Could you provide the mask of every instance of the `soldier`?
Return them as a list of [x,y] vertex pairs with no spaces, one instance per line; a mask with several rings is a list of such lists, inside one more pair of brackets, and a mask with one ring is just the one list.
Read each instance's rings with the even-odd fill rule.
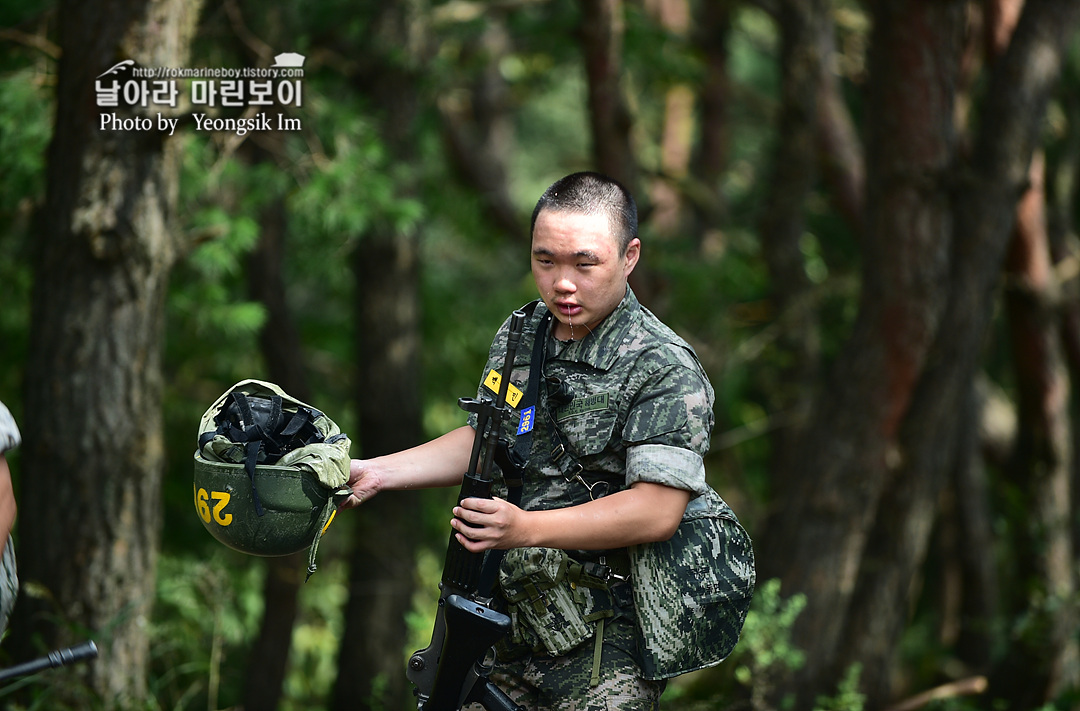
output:
[[[532,216],[531,266],[540,301],[531,309],[510,381],[517,389],[527,389],[535,338],[543,339],[542,383],[537,396],[519,506],[506,501],[506,488],[497,475],[495,499],[466,499],[453,509],[455,535],[468,551],[508,550],[499,575],[503,594],[515,615],[513,639],[499,647],[497,666],[491,677],[517,703],[529,709],[656,708],[665,681],[645,679],[635,633],[638,624],[630,593],[628,546],[668,540],[677,529],[689,501],[707,491],[703,461],[713,425],[713,390],[692,348],[639,303],[627,282],[641,255],[635,201],[622,185],[595,172],[574,173],[552,184],[539,199]],[[469,462],[476,418],[472,422],[418,447],[370,460],[352,460],[349,483],[353,492],[344,507],[358,506],[381,491],[459,485]],[[578,607],[573,619],[554,624],[531,618],[525,592],[541,583],[528,577],[553,560],[556,566],[592,564],[612,574],[605,580],[581,579],[548,592],[561,594]],[[491,372],[502,367],[508,323],[495,336],[481,389],[492,389]],[[505,438],[514,443],[521,421],[511,418]]]
[[18,583],[14,545],[10,533],[14,524],[17,510],[10,473],[5,453],[19,445],[21,440],[19,430],[8,408],[0,401],[0,637],[5,630],[18,593]]

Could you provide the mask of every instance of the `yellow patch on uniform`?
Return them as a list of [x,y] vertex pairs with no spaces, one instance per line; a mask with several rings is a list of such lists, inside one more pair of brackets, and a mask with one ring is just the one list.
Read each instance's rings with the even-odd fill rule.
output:
[[[484,385],[497,395],[499,391],[501,380],[501,375],[493,369],[491,369],[484,381]],[[522,398],[524,393],[511,383],[509,383],[506,396],[507,402],[511,407],[516,407]]]

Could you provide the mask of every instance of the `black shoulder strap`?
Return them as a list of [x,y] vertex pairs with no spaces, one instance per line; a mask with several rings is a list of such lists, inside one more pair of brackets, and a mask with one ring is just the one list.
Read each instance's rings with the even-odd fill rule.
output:
[[[504,439],[500,439],[499,448],[496,454],[496,462],[502,471],[508,490],[508,500],[517,506],[520,502],[521,490],[523,485],[522,476],[529,457],[536,414],[535,409],[538,399],[539,385],[543,378],[543,368],[546,351],[547,331],[553,315],[549,311],[539,320],[535,333],[528,380],[519,408],[520,417],[515,445],[511,450]],[[530,317],[540,301],[536,300],[525,307],[526,312]]]
[[[547,332],[552,316],[550,310],[538,323],[535,333],[528,381],[525,392],[519,404],[520,421],[514,448],[510,449],[505,438],[500,437],[494,458],[502,473],[507,489],[507,501],[516,506],[520,505],[523,486],[523,476],[530,452],[533,426],[536,416],[535,407],[538,399],[539,383],[543,378],[543,365],[546,352]],[[488,553],[481,568],[478,590],[483,597],[491,597],[505,550],[493,550]],[[525,307],[526,315],[531,316],[540,301],[536,300]],[[529,417],[530,426],[525,430],[522,424]]]

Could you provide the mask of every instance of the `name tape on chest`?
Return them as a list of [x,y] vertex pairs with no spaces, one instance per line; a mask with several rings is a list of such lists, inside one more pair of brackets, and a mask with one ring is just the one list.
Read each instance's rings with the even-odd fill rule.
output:
[[571,403],[556,410],[555,417],[559,421],[587,413],[609,409],[610,397],[608,392],[603,392],[597,394],[574,399]]
[[[497,395],[501,384],[501,375],[493,369],[491,369],[484,381],[484,385]],[[523,397],[523,392],[509,382],[506,397],[507,403],[512,407],[516,408]]]

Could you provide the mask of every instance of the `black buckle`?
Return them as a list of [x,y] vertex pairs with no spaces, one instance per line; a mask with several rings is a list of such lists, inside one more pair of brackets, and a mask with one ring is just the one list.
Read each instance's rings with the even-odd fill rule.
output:
[[613,580],[621,582],[629,579],[629,575],[622,575],[616,572],[614,568],[606,564],[604,556],[601,556],[599,562],[591,561],[582,562],[582,570],[583,574],[607,584]]
[[609,566],[592,561],[587,561],[582,564],[582,570],[585,575],[600,580],[606,584],[614,575],[613,571]]
[[629,572],[625,575],[621,575],[615,572],[615,570],[609,566],[606,565],[606,556],[600,556],[600,564],[604,567],[608,569],[610,577],[618,581],[624,581],[629,580]]

